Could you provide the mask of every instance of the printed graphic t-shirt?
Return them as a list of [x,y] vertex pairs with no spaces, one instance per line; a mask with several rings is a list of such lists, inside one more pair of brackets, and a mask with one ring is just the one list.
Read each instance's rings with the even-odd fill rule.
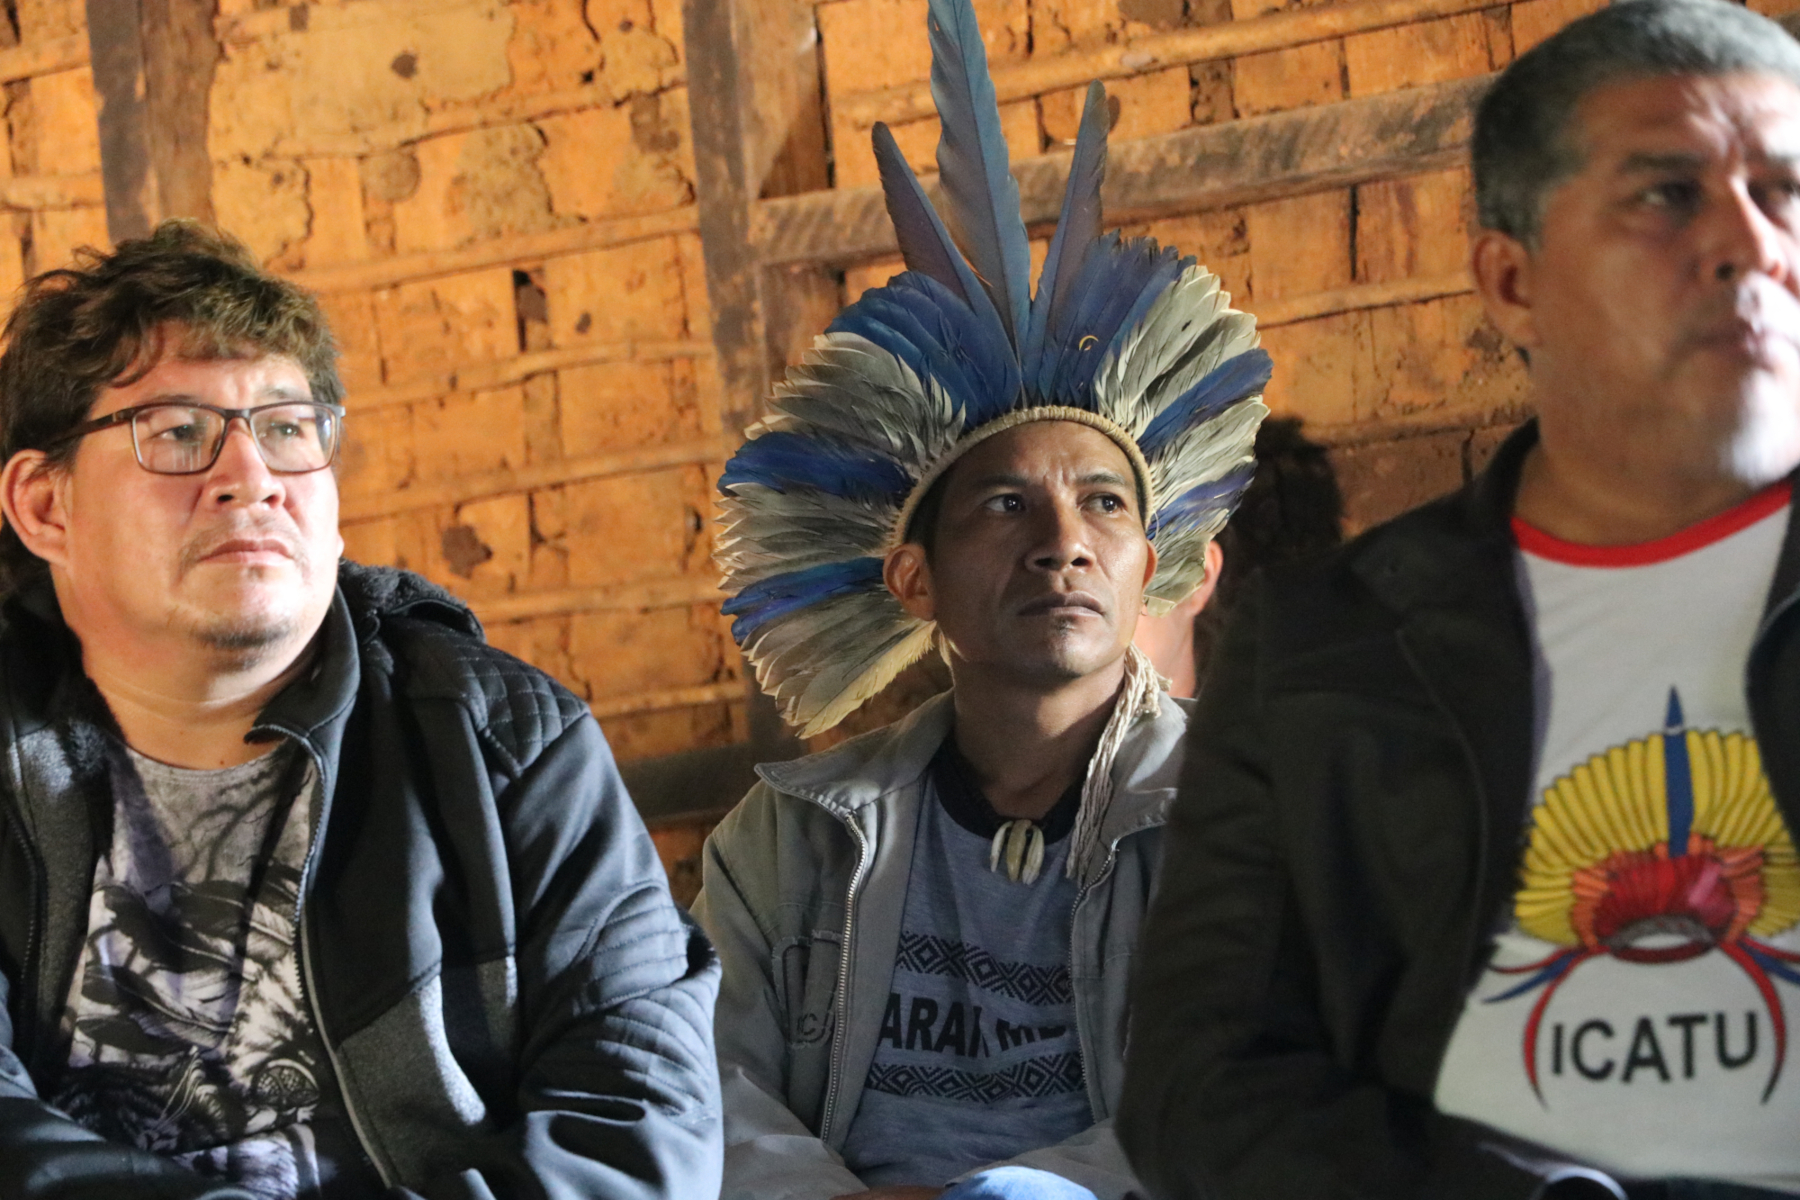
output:
[[1789,488],[1783,483],[1716,517],[1656,543],[1604,548],[1567,544],[1516,521],[1522,588],[1538,651],[1536,779],[1514,903],[1488,968],[1467,1000],[1437,1081],[1437,1105],[1627,1178],[1701,1177],[1800,1193],[1800,1064],[1792,1063],[1787,1032],[1800,1017],[1800,875],[1794,843],[1764,778],[1747,711],[1745,670],[1789,517]]
[[1077,1036],[1069,964],[1071,927],[1077,887],[1064,873],[1080,787],[1070,790],[1041,824],[1047,843],[1040,875],[1029,885],[989,868],[990,842],[1000,824],[949,738],[931,766],[908,879],[898,954],[877,1050],[843,1151],[846,1165],[869,1186],[942,1185],[970,1170],[1065,1140],[1093,1124]]
[[234,1182],[270,1200],[384,1195],[339,1106],[326,1055],[302,993],[294,923],[317,783],[291,742],[249,763],[219,770],[177,769],[115,745],[111,769],[114,806],[112,846],[96,865],[88,933],[64,1019],[72,1047],[66,1069],[50,1094],[53,1103],[92,1131],[179,1162],[207,1177]]

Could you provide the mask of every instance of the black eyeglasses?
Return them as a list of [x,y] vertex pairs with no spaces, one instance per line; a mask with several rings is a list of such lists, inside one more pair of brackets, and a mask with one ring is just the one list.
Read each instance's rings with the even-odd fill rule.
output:
[[229,409],[189,402],[161,402],[126,408],[79,425],[50,443],[47,450],[114,426],[129,423],[136,460],[145,470],[164,475],[196,474],[210,469],[220,457],[232,420],[243,418],[265,464],[274,473],[297,474],[321,470],[333,463],[340,445],[344,410],[341,406],[313,401],[288,401],[242,409]]

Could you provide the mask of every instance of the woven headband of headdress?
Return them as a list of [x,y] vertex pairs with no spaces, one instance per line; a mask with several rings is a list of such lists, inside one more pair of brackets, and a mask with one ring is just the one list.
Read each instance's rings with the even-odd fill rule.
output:
[[1100,232],[1108,114],[1102,85],[1089,86],[1061,214],[1034,299],[1029,290],[1030,250],[983,45],[969,0],[929,0],[933,95],[942,121],[937,164],[955,241],[884,125],[874,126],[874,151],[907,270],[844,309],[775,393],[768,417],[755,425],[720,479],[722,528],[716,551],[734,636],[786,719],[807,737],[832,727],[932,647],[935,624],[911,617],[883,585],[882,566],[924,493],[961,455],[993,433],[1023,421],[1066,420],[1085,423],[1110,437],[1132,462],[1158,567],[1145,593],[1152,612],[1166,611],[1203,581],[1205,547],[1225,523],[1254,472],[1252,446],[1271,366],[1249,315],[1233,310],[1215,275],[1153,241]]

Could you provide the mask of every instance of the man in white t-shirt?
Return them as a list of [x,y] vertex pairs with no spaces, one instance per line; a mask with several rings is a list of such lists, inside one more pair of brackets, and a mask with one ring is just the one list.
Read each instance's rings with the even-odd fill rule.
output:
[[1800,461],[1800,46],[1767,19],[1718,0],[1630,0],[1583,19],[1514,62],[1481,104],[1473,146],[1481,224],[1471,268],[1492,320],[1526,354],[1537,417],[1465,491],[1378,528],[1323,562],[1270,574],[1238,609],[1202,703],[1169,833],[1170,872],[1144,933],[1120,1134],[1139,1176],[1158,1197],[1742,1197],[1800,1192],[1800,749],[1800,541],[1791,530],[1791,477]]

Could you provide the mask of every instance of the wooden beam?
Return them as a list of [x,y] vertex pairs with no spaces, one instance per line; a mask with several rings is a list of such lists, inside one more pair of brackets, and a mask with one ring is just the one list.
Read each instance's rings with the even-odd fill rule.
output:
[[1251,302],[1244,306],[1256,316],[1258,328],[1271,328],[1342,313],[1419,302],[1472,292],[1473,284],[1467,272],[1460,272],[1439,276],[1410,278],[1384,283],[1364,284],[1318,292],[1260,304]]
[[0,180],[0,208],[33,211],[82,207],[98,207],[104,203],[104,184],[100,172],[63,176],[19,176]]
[[597,456],[558,460],[525,467],[494,471],[447,481],[403,487],[374,494],[347,494],[340,505],[340,524],[354,524],[425,509],[460,505],[490,497],[559,486],[581,481],[707,463],[723,463],[733,451],[715,439],[707,438],[649,446]]
[[[1492,77],[1480,77],[1204,127],[1120,143],[1111,149],[1104,195],[1109,223],[1224,206],[1398,177],[1460,164],[1465,160],[1475,104]],[[897,244],[878,185],[765,201],[757,206],[754,240],[758,258],[764,263],[847,263],[896,252]],[[1066,152],[1014,161],[1027,225],[1052,223],[1059,212],[1071,156]],[[925,187],[936,197],[936,178],[929,176]]]
[[[1344,3],[1282,11],[1263,16],[1140,38],[1101,48],[995,67],[992,78],[1000,104],[1085,85],[1091,81],[1124,78],[1164,68],[1288,48],[1365,32],[1502,6],[1507,0],[1350,0]],[[848,95],[834,103],[834,112],[858,130],[869,130],[878,120],[896,124],[936,116],[928,81]]]
[[174,216],[211,217],[211,164],[207,153],[208,97],[220,49],[211,34],[211,0],[86,0],[89,51],[95,92],[100,104],[98,121],[108,233],[113,242],[146,235],[162,218]]
[[726,599],[713,578],[686,575],[644,583],[524,593],[494,599],[469,601],[481,622],[488,625],[597,611],[643,611],[704,605],[716,606]]
[[574,367],[624,361],[649,362],[712,357],[715,348],[708,342],[684,340],[603,343],[529,352],[492,363],[474,364],[458,367],[447,383],[437,379],[389,388],[368,389],[354,393],[348,401],[352,415],[469,392],[495,389],[519,383],[537,374]]
[[9,82],[47,75],[89,65],[89,37],[85,34],[76,34],[64,37],[33,42],[0,50],[0,82]]
[[541,233],[504,237],[455,250],[419,252],[390,258],[294,272],[290,278],[311,290],[327,293],[370,290],[431,278],[520,263],[527,263],[694,231],[700,226],[695,208],[686,206],[655,214],[591,222]]

